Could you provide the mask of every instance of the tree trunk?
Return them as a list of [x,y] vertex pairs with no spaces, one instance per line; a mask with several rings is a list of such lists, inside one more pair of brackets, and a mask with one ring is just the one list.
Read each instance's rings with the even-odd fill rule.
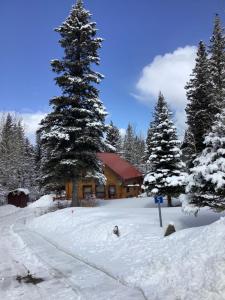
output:
[[78,182],[77,178],[73,178],[72,183],[72,201],[71,205],[72,207],[76,207],[80,206],[80,203],[78,199]]
[[172,207],[172,200],[171,195],[167,195],[168,206],[167,204],[168,207]]

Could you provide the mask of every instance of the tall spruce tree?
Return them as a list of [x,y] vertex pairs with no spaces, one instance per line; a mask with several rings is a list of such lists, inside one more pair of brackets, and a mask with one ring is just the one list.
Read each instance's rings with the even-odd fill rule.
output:
[[187,181],[188,183],[186,190],[191,196],[191,202],[197,206],[208,206],[212,208],[219,209],[225,209],[225,199],[224,201],[225,193],[225,110],[223,110],[222,113],[217,116],[217,119],[212,127],[212,129],[205,138],[204,142],[205,148],[201,154],[195,159],[193,167]]
[[172,197],[182,192],[184,184],[184,178],[183,169],[184,165],[181,160],[180,143],[177,138],[176,129],[171,118],[171,114],[168,109],[167,104],[162,94],[160,93],[155,109],[154,118],[154,129],[148,144],[151,148],[151,153],[148,160],[151,166],[151,171],[144,177],[144,185],[147,192],[153,195],[162,195],[167,196],[168,202],[168,206],[172,206]]
[[194,137],[191,131],[190,132],[190,128],[189,128],[185,130],[185,132],[182,144],[181,143],[182,159],[185,163],[186,169],[187,172],[191,166],[192,168],[193,166],[193,162],[196,156],[197,151],[196,150],[196,146]]
[[[107,150],[107,151],[112,152],[121,153],[122,141],[119,129],[114,125],[112,121],[111,121],[109,126],[108,127],[106,137],[106,142],[109,146]],[[112,145],[113,147],[113,148],[111,147]]]
[[154,121],[151,121],[148,128],[146,140],[146,145],[144,159],[144,160],[146,164],[150,163],[148,161],[149,157],[151,154],[151,146],[152,148],[151,143],[152,137],[154,130]]
[[141,172],[142,170],[145,154],[145,150],[146,144],[145,146],[145,141],[141,134],[137,135],[137,133],[134,138],[134,146],[132,152],[132,162]]
[[132,163],[133,163],[132,153],[134,148],[134,144],[135,134],[133,126],[129,123],[127,128],[126,131],[124,138],[123,145],[123,157],[128,161]]
[[35,196],[37,192],[36,185],[36,177],[34,156],[33,147],[25,136],[23,127],[22,122],[8,114],[6,118],[3,122],[1,133],[0,146],[0,184],[2,188],[6,192],[18,188],[27,188],[32,192],[32,196]]
[[142,164],[144,160],[145,152],[145,141],[141,134],[138,135],[133,125],[129,123],[127,128],[126,131],[123,142],[123,147],[122,154],[124,158],[132,164],[139,168],[141,171],[142,167]]
[[37,179],[38,175],[38,170],[36,165],[35,148],[30,142],[27,137],[26,139],[25,137],[24,144],[24,164],[23,162],[24,167],[23,186],[28,188],[30,191],[32,196],[35,198],[39,195],[39,188]]
[[99,93],[97,86],[101,81],[104,76],[93,70],[93,65],[99,65],[100,61],[98,51],[101,47],[102,39],[96,36],[96,23],[92,22],[90,12],[84,8],[82,0],[78,0],[65,22],[55,30],[62,36],[59,42],[64,51],[64,57],[60,60],[56,59],[51,62],[52,68],[58,75],[55,80],[57,85],[62,89],[62,96],[54,97],[50,102],[54,110],[42,121],[40,130],[42,143],[45,147],[48,153],[42,167],[43,172],[45,173],[44,179],[45,185],[54,182],[58,184],[62,184],[67,180],[71,180],[73,188],[72,201],[72,206],[79,206],[77,194],[77,185],[78,181],[82,176],[91,175],[91,173],[100,180],[104,178],[102,174],[102,167],[95,154],[100,151],[105,147],[104,140],[104,133],[106,129],[105,120],[106,112],[101,101],[99,99]]
[[192,72],[190,81],[186,85],[188,103],[186,108],[187,120],[188,130],[187,128],[187,133],[185,136],[186,139],[183,144],[182,150],[187,161],[187,165],[190,165],[194,157],[201,152],[204,148],[204,137],[206,133],[210,130],[213,120],[214,113],[212,109],[212,86],[210,78],[210,73],[209,62],[207,56],[206,48],[202,40],[199,44],[197,54],[195,67]]
[[225,40],[224,31],[221,25],[220,17],[217,14],[215,17],[213,32],[212,36],[210,40],[209,52],[210,56],[209,63],[210,61],[210,73],[212,84],[212,90],[211,95],[213,99],[212,108],[215,117],[216,113],[220,113],[221,109],[225,109]]
[[15,163],[17,160],[15,153],[16,150],[14,141],[15,135],[14,124],[12,116],[8,114],[5,120],[2,121],[1,139],[0,144],[0,180],[2,187],[5,191],[7,191],[16,187],[17,183],[15,183],[15,173],[16,169],[15,167]]

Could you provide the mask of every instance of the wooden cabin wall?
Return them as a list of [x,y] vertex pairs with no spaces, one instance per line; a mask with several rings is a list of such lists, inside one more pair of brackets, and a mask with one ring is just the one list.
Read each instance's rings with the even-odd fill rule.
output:
[[[140,191],[140,186],[132,186],[128,187],[125,185],[132,185],[135,183],[140,183],[141,185],[140,179],[132,180],[128,181],[125,183],[110,169],[106,166],[105,168],[104,166],[104,174],[107,179],[105,186],[105,195],[104,199],[110,199],[117,198],[115,199],[131,197],[136,197],[139,195]],[[83,199],[84,198],[83,193],[83,187],[86,186],[90,186],[92,189],[92,193],[96,195],[96,181],[93,179],[84,179],[79,181],[78,186],[78,196],[79,200]],[[72,197],[72,185],[69,181],[66,185],[66,191],[67,199],[71,199]],[[110,185],[111,186],[115,186],[116,188],[116,192],[115,197],[111,198],[109,194]]]

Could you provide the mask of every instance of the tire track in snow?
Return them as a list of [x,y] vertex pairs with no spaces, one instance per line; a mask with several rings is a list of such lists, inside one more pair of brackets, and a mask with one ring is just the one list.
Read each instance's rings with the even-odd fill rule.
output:
[[[60,252],[65,254],[68,256],[69,256],[75,260],[79,261],[79,262],[84,264],[90,268],[91,268],[99,272],[103,273],[108,277],[117,282],[123,286],[127,288],[135,290],[139,292],[141,296],[142,299],[147,300],[148,300],[143,290],[139,287],[137,287],[129,286],[129,284],[120,278],[117,277],[112,274],[103,268],[98,267],[98,266],[83,259],[83,258],[76,255],[75,255],[62,247],[59,246],[54,243],[48,239],[44,236],[37,232],[26,228],[27,229],[22,229],[22,231],[26,232],[26,231],[30,233],[39,237],[47,243],[54,247],[56,249]],[[136,299],[140,299],[140,297],[138,298],[134,298]]]
[[[17,250],[15,246],[16,243],[11,237],[9,221],[1,227],[1,231],[0,244],[1,242],[0,255],[1,259],[0,264],[1,269],[0,290],[2,299],[25,299],[30,293],[30,286],[23,284],[19,284],[16,279],[17,275],[27,272],[25,265],[15,259],[12,255],[15,249]],[[32,293],[32,299],[39,300],[43,299],[43,295],[40,292],[37,286],[33,286]],[[14,213],[6,215],[8,216],[14,215]]]
[[[75,296],[77,297],[72,299],[77,300],[85,300],[82,296],[79,290],[79,287],[74,285],[75,284],[71,283],[67,275],[54,267],[46,259],[42,259],[44,258],[36,252],[34,248],[30,248],[25,242],[23,238],[20,233],[20,232],[27,233],[25,229],[21,229],[21,223],[20,226],[16,229],[14,228],[15,224],[11,225],[11,229],[15,235],[16,235],[20,238],[24,245],[27,250],[33,249],[32,250],[32,255],[35,255],[41,263],[48,267],[49,274],[62,283],[67,289],[69,286],[74,293],[74,298]],[[34,286],[39,289],[42,294],[42,297],[39,299],[45,299],[47,300],[48,298],[43,297],[43,294],[41,291],[41,288],[37,286]],[[32,241],[32,240],[28,234],[26,237],[24,235],[25,240],[29,239],[28,240]],[[27,272],[28,268],[23,264],[24,267]],[[18,224],[15,226],[18,226],[19,222]]]
[[[71,288],[75,293],[78,298],[76,298],[77,300],[82,299],[84,299],[83,297],[81,298],[81,294],[79,290],[79,287],[70,282],[70,281],[67,274],[66,274],[53,266],[36,251],[28,245],[26,243],[26,247],[30,249],[32,249],[33,254],[42,262],[47,266],[49,271],[50,271],[50,274],[64,283],[66,287],[70,286]],[[32,239],[30,235],[24,236],[27,234],[26,230],[22,229],[18,230],[17,229],[13,229],[15,234],[16,234],[21,238],[23,242],[32,241]],[[29,231],[29,234],[33,234],[33,232]],[[22,237],[21,235],[22,232]],[[68,283],[69,281],[69,285]]]
[[[81,297],[78,291],[69,286],[64,277],[60,275],[52,277],[51,270],[48,269],[35,256],[26,246],[20,237],[13,231],[14,223],[17,226],[24,226],[26,220],[34,216],[36,212],[24,209],[4,216],[1,218],[0,227],[2,233],[0,239],[1,246],[0,249],[0,253],[1,261],[0,259],[1,275],[2,277],[0,281],[0,298],[6,300],[8,299],[25,300],[31,299],[36,300],[62,300],[66,299],[71,300],[81,300]],[[28,269],[35,274],[37,272],[45,275],[47,270],[47,277],[43,278],[44,282],[39,285],[26,284],[22,282],[20,284],[16,279],[17,275],[27,275]]]

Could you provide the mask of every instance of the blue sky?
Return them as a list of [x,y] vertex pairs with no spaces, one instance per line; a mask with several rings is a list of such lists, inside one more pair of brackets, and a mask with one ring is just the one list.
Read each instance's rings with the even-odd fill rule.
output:
[[[100,85],[101,97],[109,113],[109,117],[121,128],[126,128],[129,121],[136,125],[137,130],[145,133],[150,120],[152,106],[160,88],[168,99],[170,107],[174,111],[178,126],[182,127],[185,99],[184,92],[181,90],[194,63],[195,47],[201,38],[207,43],[212,32],[213,20],[215,13],[219,13],[224,25],[225,0],[191,0],[187,1],[175,0],[113,0],[84,0],[86,8],[91,11],[99,29],[99,35],[105,39],[101,53],[101,66],[97,69],[107,77]],[[62,57],[62,51],[58,43],[59,35],[52,30],[62,23],[68,15],[74,0],[24,0],[16,1],[0,0],[0,34],[1,38],[0,57],[1,72],[0,91],[0,111],[15,111],[23,114],[31,133],[40,117],[49,110],[48,103],[50,98],[60,92],[55,85],[53,80],[55,76],[50,67],[50,59]]]

